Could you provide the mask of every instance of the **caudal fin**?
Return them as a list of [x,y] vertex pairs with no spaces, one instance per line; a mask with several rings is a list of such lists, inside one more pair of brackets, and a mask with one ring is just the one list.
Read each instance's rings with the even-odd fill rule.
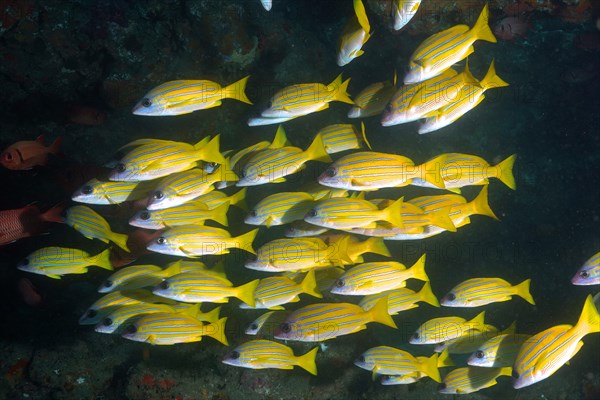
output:
[[319,347],[316,347],[311,350],[305,354],[297,357],[297,365],[304,369],[313,375],[317,375],[316,358],[317,352],[318,354]]
[[317,287],[316,277],[314,268],[306,274],[301,284],[302,291],[305,293],[318,298],[322,298],[323,296],[319,291]]
[[366,247],[366,252],[377,254],[387,257],[391,257],[391,254],[384,241],[382,237],[372,237],[367,239],[364,243]]
[[411,278],[416,279],[427,282],[429,279],[425,271],[425,266],[426,254],[423,254],[407,272],[411,273]]
[[497,173],[496,177],[511,189],[516,190],[516,184],[515,179],[513,173],[513,168],[516,158],[516,154],[513,154],[498,164],[496,166],[496,173]]
[[332,162],[332,160],[325,148],[321,135],[316,135],[315,139],[307,149],[305,153],[307,160],[311,160],[330,163]]
[[480,82],[480,86],[485,90],[492,88],[509,86],[509,84],[501,79],[496,73],[495,66],[495,62],[496,61],[492,60],[491,64],[484,78]]
[[65,207],[65,203],[61,202],[40,215],[40,216],[43,221],[60,223],[64,223],[65,219],[61,215]]
[[211,220],[212,220],[226,227],[228,226],[228,222],[227,213],[229,209],[230,204],[228,200],[212,210],[211,211]]
[[488,185],[484,185],[478,195],[475,199],[471,201],[470,206],[471,204],[473,214],[483,215],[499,220],[499,219],[490,208],[488,200]]
[[430,218],[430,222],[431,224],[452,232],[456,232],[456,228],[450,216],[449,215],[451,210],[450,206],[444,208],[428,214]]
[[225,165],[227,164],[226,160],[220,152],[220,135],[218,134],[207,143],[203,146],[197,148],[198,157],[203,161],[214,162],[221,165]]
[[441,378],[438,367],[438,361],[439,355],[436,353],[430,357],[423,359],[421,363],[418,367],[420,372],[421,372],[428,376],[432,379],[437,382],[441,382]]
[[578,331],[582,332],[583,335],[588,335],[586,334],[600,332],[600,316],[596,307],[594,303],[592,295],[588,295],[585,302],[580,318],[575,327]]
[[128,237],[128,236],[129,235],[112,232],[110,232],[109,237],[110,241],[114,243],[119,247],[129,253],[130,251],[127,245]]
[[471,31],[471,33],[475,36],[477,40],[482,40],[494,43],[498,42],[497,41],[489,26],[489,11],[488,4],[486,4],[483,9]]
[[385,216],[382,219],[397,227],[402,228],[404,227],[403,216],[402,218],[403,197],[395,201],[389,206],[380,212]]
[[209,336],[227,346],[229,345],[225,333],[225,325],[228,317],[224,317],[213,323],[208,324],[203,326],[203,332],[205,336]]
[[530,287],[531,279],[527,279],[519,284],[514,288],[517,295],[521,297],[529,303],[533,305],[535,305],[535,301],[530,293]]
[[218,321],[220,316],[221,306],[217,306],[219,307],[216,307],[212,310],[208,312],[204,313],[198,311],[195,316],[195,318],[201,321],[210,323]]
[[246,95],[245,91],[247,82],[250,76],[249,75],[232,84],[223,89],[223,97],[235,99],[248,104],[254,104],[250,100]]
[[353,105],[356,103],[352,100],[347,92],[348,85],[351,79],[346,79],[348,80],[342,82],[342,74],[339,74],[333,82],[328,85],[328,90],[334,90],[335,92],[332,100],[338,101]]
[[389,326],[393,328],[398,328],[390,315],[388,311],[388,296],[386,295],[377,301],[375,305],[367,312],[371,315],[373,321]]
[[97,255],[92,257],[91,256],[92,260],[90,260],[90,265],[95,265],[101,268],[108,270],[114,270],[110,260],[110,248],[108,248],[103,251]]
[[235,206],[239,208],[244,211],[248,211],[248,207],[246,201],[245,202],[246,196],[247,188],[245,187],[232,195],[231,195],[229,200],[231,205]]
[[254,292],[260,281],[261,280],[257,279],[240,286],[236,288],[236,292],[235,297],[236,297],[253,308],[255,307],[255,303]]
[[235,238],[234,239],[237,244],[238,244],[238,248],[249,252],[253,254],[256,254],[252,244],[258,232],[258,229],[253,229],[255,230],[250,231]]
[[425,283],[422,288],[418,293],[421,301],[425,302],[435,307],[440,307],[439,301],[432,291],[431,285],[429,281],[425,281]]

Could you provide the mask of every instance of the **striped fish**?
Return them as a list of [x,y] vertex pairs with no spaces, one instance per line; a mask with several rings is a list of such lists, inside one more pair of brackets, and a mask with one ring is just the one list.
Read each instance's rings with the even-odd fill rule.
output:
[[223,226],[228,226],[227,213],[229,209],[229,203],[225,202],[213,209],[209,209],[203,201],[195,200],[180,205],[164,209],[154,210],[140,210],[134,216],[129,219],[129,224],[141,228],[158,230],[159,229],[168,228],[181,225],[203,225],[206,220],[211,220],[216,222]]
[[507,334],[500,334],[488,340],[479,347],[468,359],[467,364],[471,366],[493,368],[508,367],[512,367],[519,351],[521,347],[532,336],[527,334],[521,334],[509,333]]
[[205,325],[200,321],[193,317],[180,314],[164,313],[156,313],[143,316],[132,323],[124,326],[123,330],[122,337],[130,340],[149,343],[155,345],[170,345],[180,343],[187,343],[200,341],[203,336],[209,336],[227,346],[228,342],[225,333],[225,325],[227,317],[222,318],[215,322]]
[[264,225],[268,227],[276,225],[280,225],[303,219],[304,215],[314,206],[315,200],[312,195],[302,192],[280,192],[266,197],[258,203],[246,217],[244,223],[252,225]]
[[330,162],[332,161],[325,149],[321,136],[317,136],[305,151],[297,147],[285,147],[274,149],[268,149],[261,151],[252,157],[244,166],[240,175],[241,179],[237,181],[236,186],[250,186],[259,185],[272,182],[279,183],[285,181],[285,176],[292,174],[302,169],[305,163],[312,160],[323,162]]
[[436,307],[440,306],[438,301],[432,291],[430,283],[426,281],[421,290],[417,292],[407,288],[400,288],[366,296],[362,298],[359,304],[363,309],[368,310],[372,308],[380,298],[387,296],[388,300],[388,313],[391,315],[395,315],[400,312],[418,307],[418,302],[424,302]]
[[71,274],[83,274],[87,272],[89,266],[97,266],[104,269],[113,270],[110,260],[110,247],[98,254],[93,256],[86,252],[78,249],[51,246],[38,249],[31,253],[17,264],[17,269],[28,272],[47,276],[54,279],[60,279],[62,275]]
[[327,153],[332,154],[353,149],[359,149],[363,147],[363,144],[371,150],[371,146],[366,137],[364,123],[361,123],[361,129],[360,133],[353,124],[337,124],[329,125],[321,129],[317,134],[321,136]]
[[353,333],[366,329],[366,323],[377,322],[397,329],[393,320],[387,312],[387,301],[385,297],[369,311],[365,311],[357,305],[349,303],[325,303],[308,305],[295,311],[279,327],[274,334],[274,338],[282,340],[292,340],[310,342],[318,342]]
[[497,383],[496,379],[501,376],[510,376],[512,371],[512,367],[496,368],[463,367],[452,370],[446,375],[443,381],[438,387],[438,392],[446,394],[466,394],[476,392],[482,389],[493,386]]
[[406,375],[411,373],[418,372],[430,377],[437,382],[442,382],[438,368],[438,354],[434,354],[429,358],[423,357],[419,360],[409,353],[402,350],[387,346],[379,346],[370,349],[365,352],[354,361],[355,365],[361,368],[369,371],[373,371],[373,374]]
[[364,6],[361,0],[353,0],[353,4],[355,15],[348,22],[341,36],[339,46],[337,58],[337,64],[341,67],[349,63],[356,58],[362,55],[364,52],[361,48],[371,37],[370,30],[370,24],[368,20]]
[[104,295],[90,306],[79,319],[79,325],[94,325],[101,321],[106,316],[120,307],[144,303],[162,303],[170,305],[176,304],[176,302],[156,296],[147,290],[141,289],[136,290],[116,291]]
[[387,257],[391,257],[389,250],[384,242],[381,238],[369,238],[365,240],[360,239],[354,235],[345,233],[327,234],[319,236],[332,248],[329,256],[335,259],[350,259],[354,263],[362,263],[362,254],[369,253],[378,254]]
[[[459,188],[472,185],[484,185],[489,183],[489,178],[496,178],[515,191],[516,185],[513,173],[513,166],[516,159],[516,155],[512,155],[501,162],[494,166],[489,165],[485,160],[480,157],[472,155],[456,153],[445,153],[434,158],[426,163],[431,168],[439,172],[444,185],[445,189]],[[434,187],[431,183],[417,177],[410,182],[411,185],[426,187]]]
[[227,303],[229,297],[235,297],[248,304],[254,307],[255,303],[253,293],[259,283],[258,279],[237,287],[234,287],[232,283],[226,279],[211,274],[207,274],[200,272],[187,272],[168,277],[152,290],[155,295],[174,300],[190,303],[200,303],[204,302],[219,303]]
[[228,175],[233,173],[224,171],[221,165],[213,174],[208,174],[200,169],[193,169],[186,171],[172,174],[160,180],[156,186],[149,199],[147,205],[147,210],[158,210],[177,206],[185,203],[215,189],[213,184],[224,179]]
[[319,235],[325,233],[330,229],[314,225],[301,220],[292,222],[286,229],[284,235],[288,238],[293,238],[310,237]]
[[239,208],[244,211],[247,211],[248,209],[245,199],[246,197],[247,188],[244,188],[229,196],[222,192],[214,190],[202,195],[194,200],[205,204],[207,208],[211,210],[216,208],[224,203],[228,203],[232,206],[235,206]]
[[248,326],[245,331],[246,334],[251,335],[257,335],[261,331],[266,331],[265,335],[272,335],[273,331],[282,323],[286,320],[290,313],[290,311],[280,310],[282,311],[269,311],[264,313],[251,323]]
[[408,341],[412,344],[435,344],[447,341],[467,334],[470,329],[478,328],[482,329],[484,322],[485,310],[471,320],[465,320],[464,318],[452,316],[435,318],[427,321],[421,325]]
[[437,76],[420,83],[404,85],[392,95],[390,100],[385,107],[381,121],[382,126],[386,127],[404,123],[411,122],[418,119],[418,117],[409,118],[407,111],[411,102],[417,93],[427,85],[432,88],[436,88],[444,86],[456,77],[458,72],[451,68]]
[[[446,351],[451,354],[470,354],[487,341],[500,333],[497,328],[486,323],[481,329],[477,328],[469,329],[465,335],[441,343],[437,343],[434,348],[434,351],[440,353]],[[507,330],[514,332],[514,325]]]
[[368,228],[376,226],[376,221],[386,221],[395,226],[402,227],[403,223],[401,213],[403,198],[398,199],[388,207],[382,210],[369,201],[356,198],[331,198],[319,200],[310,211],[308,211],[304,218],[306,222],[323,227],[335,229],[350,229],[358,227],[363,227]]
[[382,113],[396,91],[397,91],[396,84],[397,77],[395,71],[392,83],[389,81],[377,82],[367,86],[354,98],[354,106],[349,110],[348,115],[349,118],[363,118],[378,115]]
[[113,181],[142,181],[156,179],[173,173],[185,171],[198,166],[200,161],[209,161],[224,165],[225,161],[219,150],[220,135],[217,135],[209,141],[203,140],[194,145],[186,143],[166,140],[142,139],[132,142],[123,147],[120,151],[132,147],[116,164],[108,178]]
[[515,360],[513,368],[513,387],[519,389],[533,384],[549,377],[572,358],[583,346],[582,338],[588,334],[600,332],[600,316],[593,302],[592,296],[588,295],[578,322],[575,326],[567,325],[558,325],[534,335],[523,344]]
[[124,250],[129,252],[127,245],[128,236],[124,234],[115,233],[111,230],[110,226],[106,220],[92,209],[86,206],[74,206],[67,209],[65,222],[84,236],[89,239],[98,239],[106,243],[112,242]]
[[115,272],[103,282],[98,289],[98,293],[106,293],[118,290],[128,290],[154,286],[161,282],[164,277],[170,275],[172,271],[180,271],[176,266],[165,269],[155,265],[134,265],[119,269]]
[[294,366],[298,366],[304,369],[313,375],[317,375],[317,370],[315,360],[319,347],[314,348],[302,356],[295,356],[291,348],[282,344],[268,340],[252,340],[237,347],[226,355],[222,360],[223,363],[234,366],[255,369],[266,369],[270,368],[281,369],[293,369]]
[[508,282],[499,278],[472,278],[461,283],[456,286],[440,300],[441,306],[452,307],[477,307],[496,302],[509,301],[513,295],[518,295],[534,306],[535,304],[529,290],[531,279],[526,280],[517,285],[513,286]]
[[323,298],[322,294],[318,290],[314,270],[310,270],[299,284],[289,278],[282,276],[262,278],[253,293],[255,304],[253,308],[246,304],[241,304],[240,308],[270,309],[275,310],[283,309],[282,305],[288,303],[301,301],[298,294],[305,293],[318,298]]
[[[402,231],[407,232],[419,232],[419,228],[426,226],[435,226],[451,232],[455,232],[456,228],[450,216],[451,207],[438,208],[434,211],[426,212],[422,209],[411,202],[403,203],[401,214],[404,224]],[[369,199],[372,203],[377,204],[378,208],[382,209],[389,206],[394,201],[387,199]],[[387,226],[391,229],[395,228],[387,223],[381,223],[377,225],[383,227]],[[382,235],[386,236],[389,234],[385,233]],[[369,232],[372,236],[374,233]]]
[[328,169],[319,176],[318,182],[324,186],[348,190],[371,191],[384,188],[403,186],[417,179],[421,179],[432,185],[443,188],[443,182],[439,175],[439,170],[431,169],[436,164],[429,164],[415,165],[413,161],[406,157],[399,155],[375,152],[356,152],[342,157],[334,162]]
[[118,332],[122,325],[129,322],[144,315],[155,313],[177,313],[174,307],[169,305],[163,304],[140,303],[138,304],[125,305],[116,309],[101,320],[95,327],[95,332],[110,334]]
[[402,385],[414,383],[425,377],[425,373],[417,372],[407,374],[403,375],[382,375],[379,381],[381,385]]
[[461,92],[454,101],[447,105],[443,106],[434,112],[428,113],[425,121],[418,129],[418,134],[424,134],[438,130],[453,123],[469,111],[476,107],[486,97],[482,94],[490,88],[495,88],[509,86],[509,84],[504,81],[496,74],[494,61],[493,60],[486,75],[478,84],[468,84],[462,87]]
[[324,268],[353,263],[353,260],[349,258],[343,248],[337,249],[318,238],[294,238],[292,239],[276,239],[265,244],[258,249],[256,253],[256,258],[248,260],[245,264],[245,267],[250,269],[268,272],[275,272],[307,270],[311,268]]
[[408,269],[402,264],[398,262],[374,262],[361,264],[353,267],[347,271],[339,278],[331,289],[331,293],[349,295],[369,295],[399,288],[403,282],[410,278],[417,279],[424,281],[430,281],[425,272],[425,253],[412,267]]
[[206,80],[177,80],[164,83],[154,88],[146,94],[133,108],[133,114],[137,115],[152,116],[168,116],[186,114],[198,110],[220,106],[223,99],[229,98],[237,100],[248,104],[252,104],[245,93],[246,86],[249,75],[240,80],[223,88],[220,84]]
[[[339,277],[344,273],[344,269],[339,267],[333,267],[329,268],[315,269],[315,277],[317,284],[317,290],[322,293],[330,290]],[[282,275],[298,283],[302,281],[305,275],[303,272],[297,271],[283,272]]]
[[71,198],[74,201],[82,203],[101,205],[106,205],[119,204],[128,201],[133,201],[146,198],[156,185],[156,182],[151,181],[133,182],[112,182],[114,181],[103,182],[96,179],[92,179],[75,191]]
[[585,262],[583,266],[579,269],[575,275],[570,281],[575,285],[596,285],[600,284],[600,252],[598,252]]
[[420,44],[410,57],[409,66],[409,70],[404,79],[404,84],[417,83],[438,75],[453,65],[469,56],[474,50],[472,44],[478,40],[482,40],[495,43],[496,39],[493,34],[488,24],[488,5],[486,4],[472,29],[465,25],[458,25],[433,35]]
[[237,237],[231,237],[228,231],[216,227],[193,225],[183,225],[167,229],[162,234],[147,245],[148,250],[163,254],[187,257],[196,257],[214,254],[218,255],[223,254],[228,254],[230,248],[236,248],[244,250],[254,254],[255,252],[252,247],[252,243],[259,229],[255,229]]
[[392,4],[393,29],[397,31],[403,28],[414,16],[417,12],[421,3],[421,0],[394,0]]
[[306,115],[318,111],[324,110],[328,108],[331,101],[338,101],[350,104],[354,104],[346,92],[350,79],[342,82],[342,75],[340,74],[335,80],[328,85],[318,83],[300,84],[289,86],[276,93],[271,100],[268,108],[261,113],[261,116],[267,118],[291,118]]

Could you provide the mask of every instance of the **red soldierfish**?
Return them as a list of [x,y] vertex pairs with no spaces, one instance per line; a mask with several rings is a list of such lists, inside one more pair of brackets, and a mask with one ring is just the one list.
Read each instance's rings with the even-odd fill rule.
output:
[[0,211],[0,246],[11,243],[23,238],[33,236],[45,232],[46,222],[53,222],[64,223],[63,219],[60,215],[65,206],[59,204],[43,213],[34,205],[28,205],[18,209]]
[[21,296],[23,301],[28,305],[32,307],[37,307],[41,305],[43,299],[39,292],[28,278],[20,278],[17,283],[17,288]]
[[45,146],[44,141],[44,135],[40,135],[33,141],[20,141],[15,143],[4,150],[0,155],[0,163],[6,168],[12,170],[25,170],[30,169],[36,166],[43,166],[47,165],[49,154],[58,155],[62,138],[58,137],[50,146]]

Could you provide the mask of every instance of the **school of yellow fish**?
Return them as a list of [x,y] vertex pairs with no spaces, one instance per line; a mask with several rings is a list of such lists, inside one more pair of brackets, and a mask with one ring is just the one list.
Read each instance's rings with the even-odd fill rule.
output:
[[[130,225],[161,232],[147,246],[147,250],[175,257],[169,265],[131,265],[112,272],[97,290],[104,294],[80,317],[79,324],[94,325],[97,332],[118,334],[127,339],[159,345],[194,342],[208,336],[228,346],[225,330],[227,317],[220,317],[220,306],[202,312],[202,303],[227,303],[231,297],[241,300],[240,309],[267,309],[245,332],[254,336],[270,322],[274,340],[249,340],[226,354],[223,363],[253,369],[300,367],[316,376],[318,346],[300,356],[280,341],[321,342],[363,330],[373,321],[396,329],[395,315],[425,302],[434,307],[478,307],[519,297],[533,305],[529,279],[515,285],[499,277],[474,277],[458,284],[439,300],[432,292],[424,254],[410,265],[394,260],[385,243],[395,240],[420,240],[469,225],[474,214],[498,219],[488,204],[490,178],[495,178],[514,191],[516,185],[512,170],[516,158],[513,154],[494,166],[475,154],[445,153],[418,164],[405,155],[372,151],[363,126],[340,123],[321,128],[306,149],[292,146],[281,124],[273,138],[240,150],[220,151],[220,136],[207,137],[194,144],[158,139],[139,139],[119,148],[119,158],[107,164],[113,169],[108,181],[91,180],[73,194],[72,199],[101,210],[104,205],[143,200],[146,208],[131,215]],[[412,345],[435,345],[432,357],[416,357],[406,351],[383,345],[366,350],[353,362],[385,385],[406,384],[428,377],[439,383],[440,393],[467,394],[494,385],[499,376],[512,376],[514,388],[521,388],[548,378],[581,349],[583,336],[600,330],[600,316],[589,295],[576,325],[558,325],[533,335],[515,332],[515,323],[503,331],[485,321],[485,310],[469,319],[457,316],[435,318],[422,323],[409,340]],[[333,100],[351,104],[349,118],[367,117],[382,114],[383,127],[425,118],[418,133],[433,132],[454,122],[482,101],[487,89],[509,85],[497,76],[493,61],[482,81],[472,76],[466,63],[460,74],[451,67],[471,54],[475,40],[496,41],[488,25],[487,4],[472,28],[460,24],[428,37],[412,54],[403,87],[396,88],[396,80],[370,85],[351,100],[341,74],[329,84],[295,84],[276,93],[260,116],[249,121],[249,126],[275,124],[327,109]],[[217,106],[227,97],[251,104],[245,93],[246,77],[227,86],[205,80],[169,81],[147,92],[133,109],[134,114],[150,116],[178,115]],[[76,248],[46,247],[33,252],[17,268],[57,279],[66,274],[83,274],[92,265],[112,271],[108,249],[94,256]],[[229,232],[228,210],[231,204],[244,209],[247,187],[282,182],[312,161],[328,164],[318,178],[293,192],[280,192],[264,197],[246,213],[247,232],[233,237]],[[77,205],[67,209],[66,223],[89,239],[97,239],[127,249],[127,236],[114,232],[101,214],[86,205]],[[371,38],[371,29],[363,2],[354,0],[355,13],[342,33],[337,62],[342,67],[363,54],[362,46]],[[242,251],[252,255],[243,267],[264,272],[264,278],[234,286],[220,262],[211,268],[194,258]],[[588,260],[572,279],[574,285],[600,285],[600,252]],[[409,185],[431,188],[433,194],[415,198],[383,198],[371,193],[384,188],[400,188]],[[419,9],[419,0],[394,0],[394,29],[401,29]],[[260,228],[287,224],[284,236],[256,248],[252,245]],[[440,369],[455,366],[451,354],[471,354],[466,365],[440,375]],[[335,295],[360,296],[357,302],[321,301],[324,291]],[[472,200],[461,196],[460,188],[481,185],[480,193]],[[424,282],[416,292],[405,286],[411,280]],[[363,255],[371,252],[382,261],[365,262]],[[298,309],[290,303],[300,302],[300,295],[311,303]],[[216,190],[239,186],[231,195]],[[261,1],[267,11],[272,7],[271,1]],[[334,161],[332,155],[345,152]]]

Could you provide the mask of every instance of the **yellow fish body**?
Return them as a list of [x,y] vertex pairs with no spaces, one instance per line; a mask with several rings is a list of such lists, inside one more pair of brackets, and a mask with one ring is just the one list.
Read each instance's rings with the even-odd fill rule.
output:
[[476,392],[482,389],[490,387],[496,384],[496,379],[501,376],[510,376],[512,371],[511,367],[497,368],[464,367],[452,370],[446,375],[443,381],[438,388],[438,392],[446,394],[466,394]]
[[394,78],[392,82],[389,81],[377,82],[367,86],[354,98],[355,105],[349,110],[348,115],[349,118],[362,118],[381,114],[384,110],[394,94],[397,90],[396,85],[396,75],[394,72]]
[[97,266],[104,269],[113,270],[110,260],[110,248],[107,249],[96,255],[91,255],[83,250],[51,246],[38,249],[31,253],[17,264],[17,269],[28,272],[47,276],[54,279],[60,279],[62,275],[69,274],[82,274],[87,273],[89,266]]
[[474,318],[468,321],[460,317],[442,317],[429,320],[422,324],[408,341],[412,344],[435,344],[448,341],[467,334],[469,330],[477,328],[483,329],[485,312],[482,312]]
[[505,280],[498,278],[471,278],[457,285],[446,295],[441,299],[440,304],[447,307],[476,307],[481,306],[495,302],[509,301],[513,295],[517,295],[521,297],[531,304],[536,305],[530,293],[529,288],[531,280],[528,279],[517,285],[513,286]]
[[393,0],[392,5],[393,29],[397,31],[403,28],[414,16],[416,14],[421,3],[421,0]]
[[338,66],[342,67],[363,54],[365,52],[360,48],[371,38],[370,30],[370,26],[362,0],[353,0],[354,9],[356,16],[349,21],[340,39],[337,61]]
[[98,239],[106,243],[112,242],[124,250],[129,252],[127,245],[128,235],[116,233],[111,230],[110,226],[106,220],[92,209],[86,206],[72,206],[67,210],[65,222],[87,238],[92,239]]
[[246,224],[257,225],[264,225],[268,227],[276,225],[280,225],[303,219],[304,215],[314,206],[315,200],[312,195],[304,192],[280,192],[266,197],[258,203],[246,217],[244,221]]
[[420,360],[406,351],[387,346],[378,346],[370,349],[365,352],[354,361],[355,365],[366,370],[371,371],[375,374],[403,375],[418,372],[430,377],[437,382],[442,382],[438,368],[438,359],[439,355],[435,354],[428,358],[420,356]]
[[374,204],[368,201],[355,198],[331,198],[318,200],[312,209],[308,211],[304,218],[306,222],[319,226],[336,229],[350,229],[358,227],[375,227],[377,221],[386,221],[391,223],[392,225],[402,227],[403,221],[401,214],[403,199],[399,199],[386,208],[381,210]]
[[133,201],[146,198],[151,191],[156,187],[157,182],[153,181],[129,182],[122,182],[110,181],[104,182],[94,178],[87,182],[72,195],[72,200],[75,201],[88,204],[106,205],[119,204],[128,201]]
[[418,302],[424,302],[436,307],[441,307],[437,299],[433,293],[429,282],[425,280],[425,283],[419,292],[414,292],[413,290],[406,288],[399,288],[365,296],[361,300],[359,304],[363,309],[367,310],[371,309],[380,298],[387,296],[388,300],[388,311],[390,315],[395,315],[400,312],[418,307]]
[[271,310],[283,309],[282,305],[293,302],[300,302],[299,294],[305,293],[318,298],[323,298],[322,294],[317,289],[317,284],[315,276],[315,270],[310,270],[305,275],[304,279],[299,284],[287,277],[283,276],[269,277],[261,279],[253,294],[256,306],[252,307],[246,304],[241,304],[239,308],[266,309],[273,309]]
[[128,220],[130,225],[146,229],[160,229],[183,225],[203,225],[206,220],[211,220],[216,222],[223,226],[228,226],[227,214],[230,204],[226,202],[213,209],[209,209],[204,202],[197,200],[192,201],[176,206],[164,209],[156,210],[141,210]]
[[370,150],[371,147],[366,137],[364,123],[361,123],[361,129],[360,133],[352,124],[338,124],[330,125],[320,130],[317,134],[321,136],[323,141],[324,146],[328,154],[332,154],[352,149],[357,149],[362,148],[364,143]]

